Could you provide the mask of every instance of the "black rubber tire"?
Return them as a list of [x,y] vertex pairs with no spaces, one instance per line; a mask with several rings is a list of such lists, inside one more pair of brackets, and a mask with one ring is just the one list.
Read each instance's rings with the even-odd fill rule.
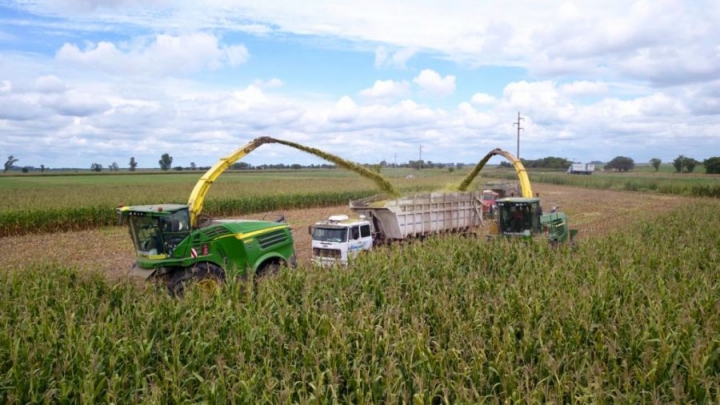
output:
[[191,283],[197,284],[199,288],[206,287],[208,292],[215,291],[221,288],[225,282],[225,273],[222,268],[212,263],[203,262],[205,263],[199,263],[191,267],[176,271],[170,278],[168,285],[168,289],[173,296],[182,297],[185,291]]
[[266,263],[258,270],[255,276],[256,279],[264,278],[265,277],[278,274],[281,266],[279,262],[275,261],[275,262]]
[[202,228],[203,228],[208,226],[212,224],[212,218],[211,216],[207,214],[201,213],[196,218],[197,229]]

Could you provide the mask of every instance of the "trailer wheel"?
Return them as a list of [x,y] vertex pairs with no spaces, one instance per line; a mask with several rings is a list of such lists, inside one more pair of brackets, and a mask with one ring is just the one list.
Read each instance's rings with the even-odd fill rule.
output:
[[225,279],[225,273],[223,269],[212,263],[197,263],[199,264],[178,271],[171,276],[168,287],[172,295],[180,297],[183,296],[185,291],[191,284],[195,284],[203,292],[208,294],[218,290],[224,285]]

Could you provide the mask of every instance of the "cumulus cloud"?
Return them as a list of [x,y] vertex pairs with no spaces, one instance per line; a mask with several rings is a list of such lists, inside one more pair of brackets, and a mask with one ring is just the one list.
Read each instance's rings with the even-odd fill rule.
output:
[[226,66],[236,67],[247,61],[249,53],[243,45],[221,45],[216,37],[210,34],[200,32],[176,36],[166,35],[158,35],[152,40],[144,39],[118,45],[110,42],[88,43],[83,50],[74,44],[66,43],[56,52],[56,59],[61,62],[81,65],[111,73],[149,75],[167,75],[193,73],[205,69],[216,69]]
[[[28,99],[15,96],[5,97],[0,98],[0,123],[3,120],[19,121],[34,120],[48,115],[46,111],[37,103]],[[4,136],[8,136],[7,131]]]
[[349,97],[345,96],[340,99],[329,113],[328,117],[330,121],[337,122],[347,123],[353,121],[357,114],[357,106],[355,102]]
[[596,96],[603,95],[608,93],[608,88],[607,84],[599,82],[583,81],[576,81],[561,86],[560,91],[564,94],[570,96]]
[[491,113],[478,112],[470,103],[465,102],[458,105],[458,112],[460,113],[462,120],[461,126],[474,129],[481,128],[491,128],[498,123],[497,116]]
[[422,92],[430,95],[441,96],[445,96],[453,94],[455,91],[455,76],[449,75],[442,77],[436,72],[430,69],[426,69],[421,71],[419,75],[413,79],[413,82],[419,86]]
[[417,52],[417,50],[412,48],[403,48],[391,53],[383,46],[379,46],[375,52],[375,67],[379,68],[382,67],[388,67],[404,69],[408,60],[412,58]]
[[38,92],[45,93],[61,93],[66,91],[67,87],[62,80],[57,77],[53,75],[38,77],[35,82],[35,87]]
[[257,87],[264,88],[276,88],[281,87],[285,84],[284,83],[283,81],[277,78],[273,78],[271,79],[266,81],[262,80],[255,80],[254,83]]
[[69,12],[78,13],[89,13],[94,11],[111,10],[118,10],[125,11],[128,9],[151,6],[151,7],[160,6],[160,7],[172,4],[165,0],[60,0],[48,1],[40,0],[31,4],[35,9],[42,8],[47,10],[51,10],[57,13],[65,13]]
[[360,91],[360,95],[366,98],[377,99],[394,98],[403,97],[409,94],[410,90],[410,84],[406,81],[378,80],[374,83],[373,87]]
[[[509,150],[515,145],[512,123],[520,111],[523,117],[523,157],[562,156],[596,160],[626,154],[640,161],[666,150],[701,158],[720,143],[717,132],[720,103],[720,49],[715,38],[720,6],[716,1],[651,0],[547,3],[523,1],[511,8],[495,2],[375,2],[349,11],[346,5],[329,2],[289,2],[282,7],[266,2],[234,3],[230,8],[221,0],[200,3],[129,0],[32,0],[11,5],[46,18],[9,22],[15,29],[26,23],[39,31],[58,33],[47,41],[61,41],[52,60],[37,53],[0,51],[0,141],[21,156],[35,144],[26,142],[30,135],[58,149],[57,156],[77,156],[78,144],[88,156],[115,141],[112,160],[125,160],[132,153],[145,162],[157,162],[157,149],[168,149],[179,161],[184,153],[199,164],[212,164],[229,150],[259,135],[291,136],[303,143],[366,162],[397,151],[399,162],[417,158],[418,143],[431,161],[460,160],[474,162],[489,149],[499,146]],[[289,63],[268,76],[261,70],[247,70],[229,80],[223,74],[186,77],[193,73],[244,65],[250,56],[247,48],[229,40],[246,31],[255,35],[247,44],[269,46],[301,43],[316,55],[328,50],[319,44],[361,54],[369,68],[395,69],[391,80],[358,83],[299,78],[294,75],[314,66]],[[429,68],[415,75],[402,70],[416,60]],[[668,125],[682,126],[683,143],[674,142]],[[483,75],[477,88],[467,88],[466,75]],[[124,41],[141,31],[162,34]],[[259,150],[257,159],[281,159]],[[450,64],[457,77],[439,74]],[[282,159],[296,161],[291,152],[282,152]],[[489,70],[472,69],[492,64]]]
[[91,95],[74,92],[70,92],[63,95],[57,95],[47,96],[39,99],[39,104],[56,111],[59,115],[81,117],[88,116],[106,111],[111,108],[110,104],[105,100]]
[[477,105],[486,105],[491,104],[496,102],[496,99],[490,95],[483,93],[477,93],[473,95],[471,99],[471,103]]

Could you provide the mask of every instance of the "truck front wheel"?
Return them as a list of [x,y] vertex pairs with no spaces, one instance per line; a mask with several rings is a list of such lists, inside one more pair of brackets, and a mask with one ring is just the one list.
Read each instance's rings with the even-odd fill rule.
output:
[[171,276],[168,287],[171,293],[175,296],[182,296],[188,287],[193,283],[204,292],[209,293],[217,290],[222,287],[225,281],[225,273],[222,268],[212,263],[199,263],[189,267],[178,271]]

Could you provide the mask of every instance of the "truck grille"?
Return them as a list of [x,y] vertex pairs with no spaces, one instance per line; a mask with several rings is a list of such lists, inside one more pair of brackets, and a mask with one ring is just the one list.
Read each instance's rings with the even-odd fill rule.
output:
[[313,248],[313,256],[320,257],[336,258],[340,258],[341,256],[341,250],[335,249]]

